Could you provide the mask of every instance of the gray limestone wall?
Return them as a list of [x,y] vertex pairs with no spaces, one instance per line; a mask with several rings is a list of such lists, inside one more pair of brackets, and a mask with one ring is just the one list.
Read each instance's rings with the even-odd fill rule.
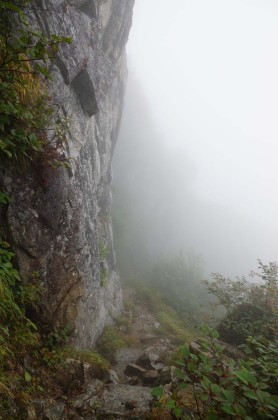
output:
[[131,24],[134,0],[51,0],[35,0],[30,15],[30,22],[45,33],[72,37],[72,43],[62,45],[52,68],[52,79],[48,88],[55,111],[54,119],[68,120],[62,154],[69,159],[72,167],[55,169],[48,165],[42,165],[16,169],[1,165],[1,182],[11,197],[11,202],[1,217],[1,225],[6,231],[16,254],[23,281],[33,281],[42,283],[42,317],[59,325],[68,325],[74,330],[73,337],[75,344],[81,348],[91,348],[106,324],[110,322],[120,313],[122,305],[121,289],[115,263],[111,221],[111,158],[119,127],[127,71],[126,66],[125,48]]

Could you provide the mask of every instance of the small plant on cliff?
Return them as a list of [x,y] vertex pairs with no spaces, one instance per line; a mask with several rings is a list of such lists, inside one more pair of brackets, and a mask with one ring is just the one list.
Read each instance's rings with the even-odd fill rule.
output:
[[96,351],[82,350],[78,350],[74,348],[69,347],[69,348],[64,349],[64,358],[69,357],[73,359],[82,361],[83,362],[91,364],[93,366],[101,368],[99,369],[108,370],[110,367],[110,363]]
[[107,269],[105,267],[101,267],[100,270],[100,286],[102,287],[106,287],[108,284],[108,277],[109,273]]
[[102,262],[107,258],[108,252],[107,248],[103,242],[100,242],[99,245],[99,257],[101,262]]
[[70,42],[69,38],[52,35],[48,37],[37,31],[32,30],[26,19],[25,9],[30,1],[20,0],[17,3],[1,0],[0,5],[0,152],[3,157],[19,161],[30,159],[38,152],[42,152],[48,143],[45,129],[51,119],[52,111],[43,81],[42,76],[49,77],[49,65],[57,52],[60,42]]
[[31,303],[35,297],[34,291],[32,285],[23,285],[18,272],[14,267],[12,263],[12,259],[14,255],[10,248],[9,244],[0,238],[0,316],[1,320],[0,331],[0,340],[1,344],[0,357],[0,367],[5,363],[5,356],[15,357],[20,356],[29,348],[37,343],[36,326],[25,316],[25,305]]
[[7,397],[12,395],[12,388],[10,388],[10,375],[6,373],[12,371],[18,363],[20,363],[30,350],[35,348],[39,342],[39,338],[35,324],[25,315],[25,306],[31,304],[36,298],[36,294],[33,286],[23,285],[18,272],[13,266],[12,261],[14,255],[10,248],[9,244],[0,238],[0,317],[1,321],[0,328],[0,409],[1,407],[1,396]]

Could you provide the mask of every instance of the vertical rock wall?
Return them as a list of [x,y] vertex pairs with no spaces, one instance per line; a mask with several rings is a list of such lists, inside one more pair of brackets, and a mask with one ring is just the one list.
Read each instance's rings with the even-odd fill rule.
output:
[[69,120],[64,153],[71,163],[71,169],[62,168],[54,170],[50,166],[17,170],[1,167],[1,178],[12,199],[4,218],[12,244],[17,256],[23,280],[27,282],[33,277],[39,278],[43,284],[43,298],[44,316],[59,324],[73,326],[75,343],[81,348],[92,347],[104,326],[120,313],[122,302],[121,289],[115,265],[111,224],[111,156],[118,132],[126,77],[126,65],[125,48],[131,23],[134,0],[86,0],[52,1],[36,0],[30,14],[32,24],[47,33],[72,37],[72,44],[62,46],[52,69],[52,81],[49,87],[49,92],[56,110],[56,117]]

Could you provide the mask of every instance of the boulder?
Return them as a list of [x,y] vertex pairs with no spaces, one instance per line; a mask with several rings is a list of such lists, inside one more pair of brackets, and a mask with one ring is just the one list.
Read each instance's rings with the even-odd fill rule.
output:
[[176,373],[175,375],[176,368],[173,366],[165,366],[161,372],[159,376],[157,381],[157,385],[162,385],[169,384],[176,381]]
[[88,405],[89,407],[90,405],[90,401],[93,397],[100,396],[102,393],[104,388],[104,384],[100,381],[97,379],[95,379],[88,385],[85,392],[77,397],[73,402],[72,407],[78,409],[86,409]]
[[106,371],[104,378],[105,383],[110,383],[117,384],[119,381],[119,379],[116,371],[112,369],[110,369]]
[[89,363],[84,363],[86,362],[83,363],[84,369],[84,375],[85,383],[89,383],[93,380],[97,379],[101,381],[105,380],[107,374],[107,370],[99,366],[93,365]]
[[159,377],[159,373],[155,370],[148,370],[144,372],[142,378],[144,384],[151,385],[155,385]]
[[47,407],[46,406],[44,418],[45,418],[48,420],[62,420],[66,418],[65,415],[65,403],[61,402],[57,403],[57,402]]
[[27,410],[28,415],[27,420],[62,420],[66,419],[65,404],[64,402],[50,401],[40,400],[36,399],[29,406]]
[[141,354],[142,350],[135,348],[122,348],[118,350],[117,350],[115,358],[116,360],[116,369],[118,373],[123,373],[129,363],[134,363]]
[[152,388],[126,385],[110,385],[104,393],[98,402],[100,407],[97,410],[97,415],[99,419],[118,418],[140,419],[145,418],[144,416],[149,410],[154,398],[152,394]]
[[136,364],[145,368],[146,369],[154,369],[160,371],[163,369],[164,365],[162,362],[165,357],[171,350],[171,346],[168,341],[164,340],[160,340],[155,346],[148,347],[136,360]]
[[144,368],[145,369],[153,369],[153,364],[158,362],[159,360],[159,354],[156,353],[152,347],[150,347],[143,352],[136,361],[136,364]]
[[163,363],[159,362],[157,363],[152,363],[151,365],[153,369],[159,372],[161,372],[165,366]]
[[158,385],[162,385],[171,383],[172,379],[171,374],[171,370],[170,366],[165,366],[160,374],[160,375],[157,382]]
[[124,374],[131,377],[135,376],[141,379],[142,379],[146,371],[145,369],[140,366],[139,366],[136,364],[130,363],[126,368]]

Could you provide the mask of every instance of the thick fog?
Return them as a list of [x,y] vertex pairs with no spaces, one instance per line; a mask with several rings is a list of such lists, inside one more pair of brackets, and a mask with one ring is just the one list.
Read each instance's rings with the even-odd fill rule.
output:
[[277,182],[278,178],[277,152],[278,124],[278,3],[274,0],[136,0],[133,24],[128,45],[129,78],[120,133],[114,157],[114,198],[116,210],[122,220],[129,221],[126,226],[134,253],[144,252],[150,257],[163,253],[170,254],[191,252],[201,255],[206,273],[213,271],[229,276],[246,275],[257,266],[257,258],[265,262],[277,260],[278,242],[277,210],[278,206]]

